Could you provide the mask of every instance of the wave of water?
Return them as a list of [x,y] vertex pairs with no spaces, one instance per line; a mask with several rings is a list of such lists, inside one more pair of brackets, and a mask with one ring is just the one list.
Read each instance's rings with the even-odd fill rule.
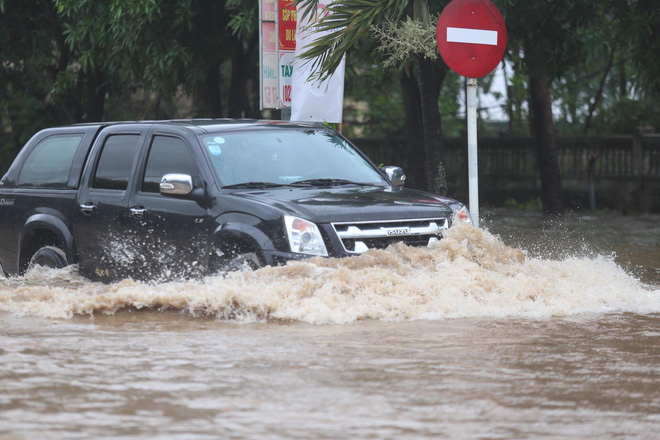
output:
[[432,248],[414,248],[399,244],[384,250],[374,250],[353,258],[333,259],[318,258],[290,263],[283,267],[267,267],[257,271],[233,273],[226,277],[210,277],[198,282],[184,281],[151,285],[128,280],[109,285],[90,282],[79,276],[73,268],[57,271],[38,268],[26,277],[0,280],[0,311],[52,318],[69,318],[76,315],[112,314],[123,309],[179,310],[192,315],[247,321],[274,319],[320,323],[347,323],[363,319],[396,320],[433,320],[461,317],[545,317],[614,312],[660,313],[660,289],[642,283],[616,264],[611,257],[574,257],[557,260],[529,257],[523,251],[509,247],[487,231],[466,226],[456,226],[445,233],[445,237]]

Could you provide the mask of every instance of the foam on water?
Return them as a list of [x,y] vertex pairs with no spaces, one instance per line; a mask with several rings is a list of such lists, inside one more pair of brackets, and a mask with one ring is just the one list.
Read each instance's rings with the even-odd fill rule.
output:
[[460,317],[545,317],[589,313],[625,312],[660,313],[660,289],[644,284],[627,273],[609,257],[578,258],[574,257],[558,260],[528,257],[523,251],[509,247],[487,231],[458,225],[446,232],[444,239],[431,248],[414,248],[399,244],[384,250],[373,250],[355,258],[333,259],[316,258],[279,267],[269,267],[253,272],[234,273],[226,277],[211,277],[199,282],[172,282],[153,285],[127,280],[109,285],[92,283],[78,276],[73,268],[60,271],[38,269],[25,278],[0,279],[0,311],[53,318],[67,318],[76,315],[111,314],[125,308],[150,309],[174,309],[197,316],[210,316],[241,321],[275,319],[321,323],[346,323],[362,319],[401,320],[419,319],[432,320]]

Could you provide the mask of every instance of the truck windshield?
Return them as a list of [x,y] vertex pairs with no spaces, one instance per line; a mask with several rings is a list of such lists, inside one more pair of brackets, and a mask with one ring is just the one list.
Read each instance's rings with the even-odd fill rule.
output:
[[258,183],[286,185],[301,182],[308,184],[334,182],[382,185],[387,184],[377,170],[350,145],[340,137],[332,132],[312,129],[302,130],[276,129],[278,130],[257,130],[249,132],[227,132],[206,134],[199,136],[201,141],[207,151],[222,185],[238,187],[242,184],[250,184],[245,187],[258,187]]

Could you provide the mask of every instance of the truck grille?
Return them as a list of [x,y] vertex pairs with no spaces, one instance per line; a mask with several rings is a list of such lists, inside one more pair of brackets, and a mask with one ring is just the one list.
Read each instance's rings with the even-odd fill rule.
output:
[[438,219],[424,219],[371,222],[357,222],[333,223],[332,226],[339,237],[346,251],[350,253],[361,253],[373,248],[382,249],[396,242],[403,242],[410,246],[427,246],[433,241],[437,240],[442,231],[448,228],[448,221],[445,217]]

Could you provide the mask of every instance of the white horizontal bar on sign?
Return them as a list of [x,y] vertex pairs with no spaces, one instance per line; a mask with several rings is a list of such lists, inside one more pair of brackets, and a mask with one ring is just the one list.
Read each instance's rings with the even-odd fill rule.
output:
[[498,32],[496,31],[475,29],[461,28],[447,27],[447,42],[493,45],[497,45]]

